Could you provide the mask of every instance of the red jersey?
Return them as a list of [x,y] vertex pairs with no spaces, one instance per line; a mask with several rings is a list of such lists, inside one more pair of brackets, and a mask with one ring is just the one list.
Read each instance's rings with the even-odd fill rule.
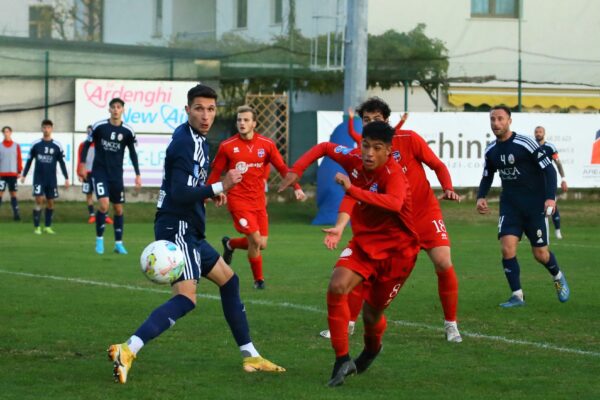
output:
[[[218,181],[223,173],[230,169],[236,169],[243,174],[242,181],[233,187],[227,194],[227,205],[230,210],[260,210],[265,209],[265,181],[268,176],[268,167],[271,162],[283,178],[287,173],[287,167],[273,141],[255,132],[251,140],[244,140],[239,133],[221,143],[211,167],[211,171],[206,184],[211,184]],[[297,184],[296,189],[301,188]]]
[[13,141],[4,140],[0,146],[0,169],[0,177],[16,177],[20,175],[23,169],[21,149],[19,144]]
[[[86,158],[85,162],[87,173],[91,173],[93,164],[94,155],[95,155],[94,147],[94,143],[93,141],[90,145]],[[77,157],[77,165],[81,164],[83,161],[81,160],[81,156],[83,148],[85,141],[81,142],[78,148]]]
[[291,171],[299,175],[313,162],[323,156],[327,155],[339,164],[348,174],[352,185],[346,194],[357,201],[351,212],[353,237],[352,241],[373,260],[382,260],[402,252],[405,257],[412,257],[419,252],[419,239],[413,222],[411,194],[407,179],[400,167],[391,157],[386,164],[373,171],[364,170],[359,149],[352,149],[332,143],[322,143],[315,146],[301,157],[294,165]]

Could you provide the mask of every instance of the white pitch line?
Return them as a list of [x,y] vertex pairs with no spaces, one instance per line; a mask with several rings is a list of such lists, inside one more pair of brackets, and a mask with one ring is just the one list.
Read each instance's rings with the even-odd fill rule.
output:
[[[461,330],[461,335],[472,338],[500,342],[513,345],[521,345],[567,353],[587,356],[600,357],[600,352],[589,351],[573,348],[562,347],[547,343],[514,339],[510,339],[502,336],[488,335],[480,333]],[[89,280],[78,278],[74,278],[32,273],[10,271],[0,269],[0,273],[18,276],[69,282],[102,287],[168,294],[172,292],[170,290],[156,289],[144,287]],[[289,308],[315,313],[326,314],[326,311],[317,307],[302,305],[286,302],[273,302],[262,300],[247,300],[246,298],[245,303],[272,307]],[[428,330],[438,331],[443,332],[443,328],[426,324],[399,320],[389,320],[387,321],[396,325]],[[197,294],[197,297],[215,300],[220,300],[219,296],[204,294]]]

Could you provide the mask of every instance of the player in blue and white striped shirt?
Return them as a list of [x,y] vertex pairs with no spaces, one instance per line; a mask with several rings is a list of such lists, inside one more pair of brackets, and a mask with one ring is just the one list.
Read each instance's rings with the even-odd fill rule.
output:
[[516,256],[518,244],[524,232],[529,239],[535,259],[547,268],[552,276],[559,301],[564,302],[568,300],[570,293],[564,274],[560,269],[553,253],[549,251],[548,230],[546,215],[551,215],[556,207],[555,197],[556,191],[556,173],[549,158],[532,138],[512,132],[510,128],[511,118],[511,110],[504,106],[497,106],[492,108],[490,115],[491,128],[497,140],[489,145],[485,152],[485,166],[477,197],[477,209],[479,213],[486,214],[490,212],[485,198],[492,184],[495,172],[498,171],[502,182],[502,192],[500,198],[498,233],[502,251],[502,262],[507,279],[513,293],[507,302],[499,305],[503,307],[513,307],[525,305],[520,280],[520,268]]

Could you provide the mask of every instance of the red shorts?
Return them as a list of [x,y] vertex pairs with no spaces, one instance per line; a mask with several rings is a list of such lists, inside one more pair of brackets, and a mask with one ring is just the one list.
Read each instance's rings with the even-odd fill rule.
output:
[[439,208],[430,210],[415,218],[415,228],[419,236],[421,248],[428,250],[436,247],[445,246],[450,246],[450,241],[448,233],[446,229],[441,210]]
[[268,236],[268,215],[265,209],[261,210],[245,210],[237,211],[229,210],[233,219],[235,228],[238,232],[247,235],[258,231],[263,236]]
[[364,299],[374,308],[380,310],[386,309],[398,293],[400,289],[408,278],[414,267],[418,252],[416,249],[406,251],[407,254],[400,253],[383,260],[375,260],[371,259],[351,241],[348,245],[342,252],[335,266],[336,267],[343,267],[351,270],[362,276],[365,280],[365,288],[363,292]]

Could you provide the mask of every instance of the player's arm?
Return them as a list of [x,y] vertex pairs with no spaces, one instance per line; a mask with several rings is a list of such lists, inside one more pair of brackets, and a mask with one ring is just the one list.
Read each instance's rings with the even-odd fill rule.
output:
[[27,161],[21,178],[21,182],[24,183],[27,175],[34,159],[36,157],[36,153],[35,146],[31,146],[29,157]]
[[83,145],[81,149],[79,161],[77,171],[78,176],[83,180],[84,180],[87,174],[87,170],[85,164],[85,160],[87,159],[87,155],[90,147],[94,140],[94,135],[97,129],[93,129],[88,135],[87,138],[83,143]]
[[558,152],[553,154],[553,159],[556,164],[559,174],[561,178],[561,188],[563,192],[567,192],[568,188],[565,175],[563,166],[561,161],[558,156]]
[[70,183],[69,180],[68,172],[66,167],[64,150],[61,147],[60,149],[57,156],[57,160],[60,166],[61,171],[65,180],[65,187],[67,187],[68,188]]
[[[288,173],[288,168],[283,159],[280,153],[276,147],[274,143],[272,143],[271,148],[269,160],[273,165],[283,179],[284,179]],[[306,196],[297,180],[293,185],[294,193],[297,200],[302,201],[306,199]]]
[[20,177],[23,170],[22,155],[21,149],[19,144],[16,145],[17,157],[17,178],[19,178]]
[[228,160],[225,149],[222,144],[219,147],[211,166],[211,171],[207,179],[207,184],[212,184],[220,181],[221,177],[227,165]]
[[306,169],[315,161],[324,156],[328,156],[338,163],[344,168],[344,165],[347,165],[347,155],[352,149],[329,142],[324,142],[314,146],[301,156],[292,167],[286,176],[279,185],[278,192],[281,192],[299,180]]
[[444,162],[441,161],[421,136],[415,133],[411,136],[412,140],[413,151],[418,161],[426,165],[435,172],[437,178],[444,192],[440,199],[460,201],[460,196],[454,191],[451,176],[447,167]]
[[391,211],[399,213],[404,205],[407,195],[407,183],[400,174],[399,172],[395,173],[390,176],[387,184],[385,193],[377,193],[362,189],[356,186],[352,185],[348,176],[338,172],[335,177],[335,181],[343,187],[347,195],[358,201]]
[[486,214],[490,212],[487,202],[486,197],[493,182],[495,170],[491,165],[486,155],[485,159],[483,175],[479,185],[477,197],[477,203],[476,207],[478,212],[481,214]]
[[359,146],[362,140],[362,136],[355,131],[354,126],[354,110],[350,107],[348,110],[349,117],[348,124],[348,133],[351,138],[358,144]]
[[539,147],[530,154],[532,158],[543,171],[545,182],[545,200],[544,211],[549,215],[554,214],[556,207],[556,200],[557,176],[555,168],[552,165],[551,159],[547,157],[546,153]]
[[[138,190],[141,186],[142,182],[141,181],[141,176],[139,166],[138,157],[136,149],[136,140],[135,135],[132,131],[132,136],[130,140],[127,144],[127,149],[128,147],[130,159],[135,172],[135,185]],[[85,160],[85,158],[82,159]]]
[[325,228],[321,230],[325,233],[324,244],[329,250],[336,249],[341,239],[344,230],[346,226],[350,220],[350,213],[344,212],[339,212],[337,218],[335,226],[331,228]]

